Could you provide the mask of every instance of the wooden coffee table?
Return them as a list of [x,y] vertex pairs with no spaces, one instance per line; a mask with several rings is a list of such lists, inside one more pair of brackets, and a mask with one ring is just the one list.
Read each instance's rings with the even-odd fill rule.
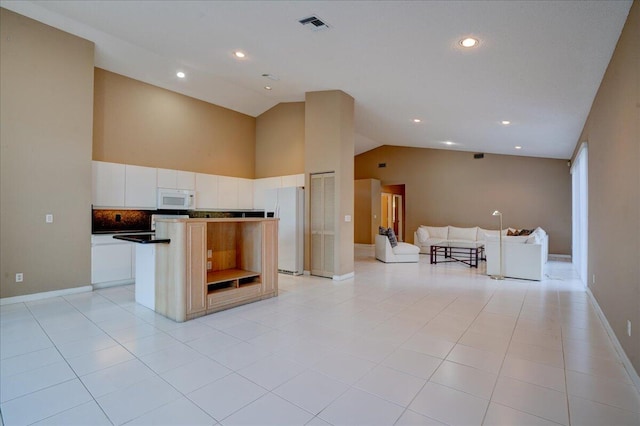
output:
[[445,241],[431,246],[430,251],[430,263],[433,264],[449,262],[459,262],[467,265],[471,267],[477,268],[479,260],[486,260],[484,253],[484,243],[479,243],[449,242]]

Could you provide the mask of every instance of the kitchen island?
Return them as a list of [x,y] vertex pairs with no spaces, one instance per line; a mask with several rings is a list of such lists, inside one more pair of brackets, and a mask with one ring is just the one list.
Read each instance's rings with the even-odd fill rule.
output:
[[[276,296],[278,292],[278,262],[277,258],[278,220],[271,218],[239,218],[217,219],[194,218],[190,219],[157,219],[156,224],[155,239],[160,241],[171,240],[169,244],[153,244],[155,251],[155,266],[153,274],[154,311],[176,321],[181,322],[221,310]],[[140,279],[141,286],[150,286],[149,280]],[[139,281],[136,276],[136,288]]]

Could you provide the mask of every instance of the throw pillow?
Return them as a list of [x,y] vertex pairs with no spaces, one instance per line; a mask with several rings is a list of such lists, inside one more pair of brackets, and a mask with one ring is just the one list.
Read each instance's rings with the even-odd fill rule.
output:
[[522,236],[526,236],[530,235],[533,231],[534,230],[521,229],[518,235]]
[[392,248],[396,247],[398,244],[398,243],[395,232],[394,231],[392,228],[388,228],[387,233],[387,235],[389,239],[390,244]]
[[383,227],[384,226],[379,226],[379,235],[385,235],[386,237],[387,233],[387,228]]
[[417,231],[417,234],[418,242],[426,242],[429,238],[429,234],[427,230],[423,227],[419,227]]
[[517,230],[508,229],[507,236],[517,236],[519,235]]

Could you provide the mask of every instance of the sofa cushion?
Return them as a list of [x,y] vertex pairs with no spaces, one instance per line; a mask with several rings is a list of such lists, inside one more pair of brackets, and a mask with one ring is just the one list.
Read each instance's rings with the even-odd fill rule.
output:
[[426,228],[429,234],[430,238],[440,238],[445,240],[448,239],[448,234],[449,228],[448,226],[440,227],[426,226]]
[[527,238],[526,243],[529,244],[537,244],[541,243],[542,239],[539,235],[538,233],[531,233]]
[[395,248],[393,250],[394,254],[398,255],[409,254],[418,254],[420,250],[417,246],[407,243],[399,242]]
[[542,228],[538,227],[532,232],[534,233],[538,233],[541,238],[542,238],[547,235],[545,231]]
[[425,226],[420,226],[417,231],[417,235],[418,243],[424,242],[430,238],[430,235],[427,230]]
[[461,241],[476,241],[477,237],[477,232],[478,228],[476,227],[466,228],[462,228],[451,226],[449,226],[448,240]]
[[[499,237],[500,231],[498,230],[492,230],[480,228],[478,228],[478,238],[477,236],[478,241],[482,241],[487,240],[486,236],[492,236]],[[502,236],[506,236],[508,232],[508,229],[504,229],[502,232]]]
[[529,236],[505,236],[507,237],[503,237],[503,242],[508,243],[519,243],[524,244],[528,240]]

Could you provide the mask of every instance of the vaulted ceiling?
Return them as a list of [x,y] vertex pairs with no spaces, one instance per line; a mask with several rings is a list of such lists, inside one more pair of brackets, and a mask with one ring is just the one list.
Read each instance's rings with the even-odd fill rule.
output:
[[[384,144],[569,159],[575,146],[627,16],[632,1],[160,1],[2,1],[0,5],[96,43],[96,66],[256,117],[280,102],[304,101],[305,92],[339,89],[355,97],[356,154]],[[318,31],[313,24],[303,26],[298,20],[315,15],[329,26]],[[480,41],[476,48],[463,48],[459,41],[468,36]],[[233,55],[239,50],[246,54],[242,60]],[[180,80],[175,72],[183,71],[187,76]]]

